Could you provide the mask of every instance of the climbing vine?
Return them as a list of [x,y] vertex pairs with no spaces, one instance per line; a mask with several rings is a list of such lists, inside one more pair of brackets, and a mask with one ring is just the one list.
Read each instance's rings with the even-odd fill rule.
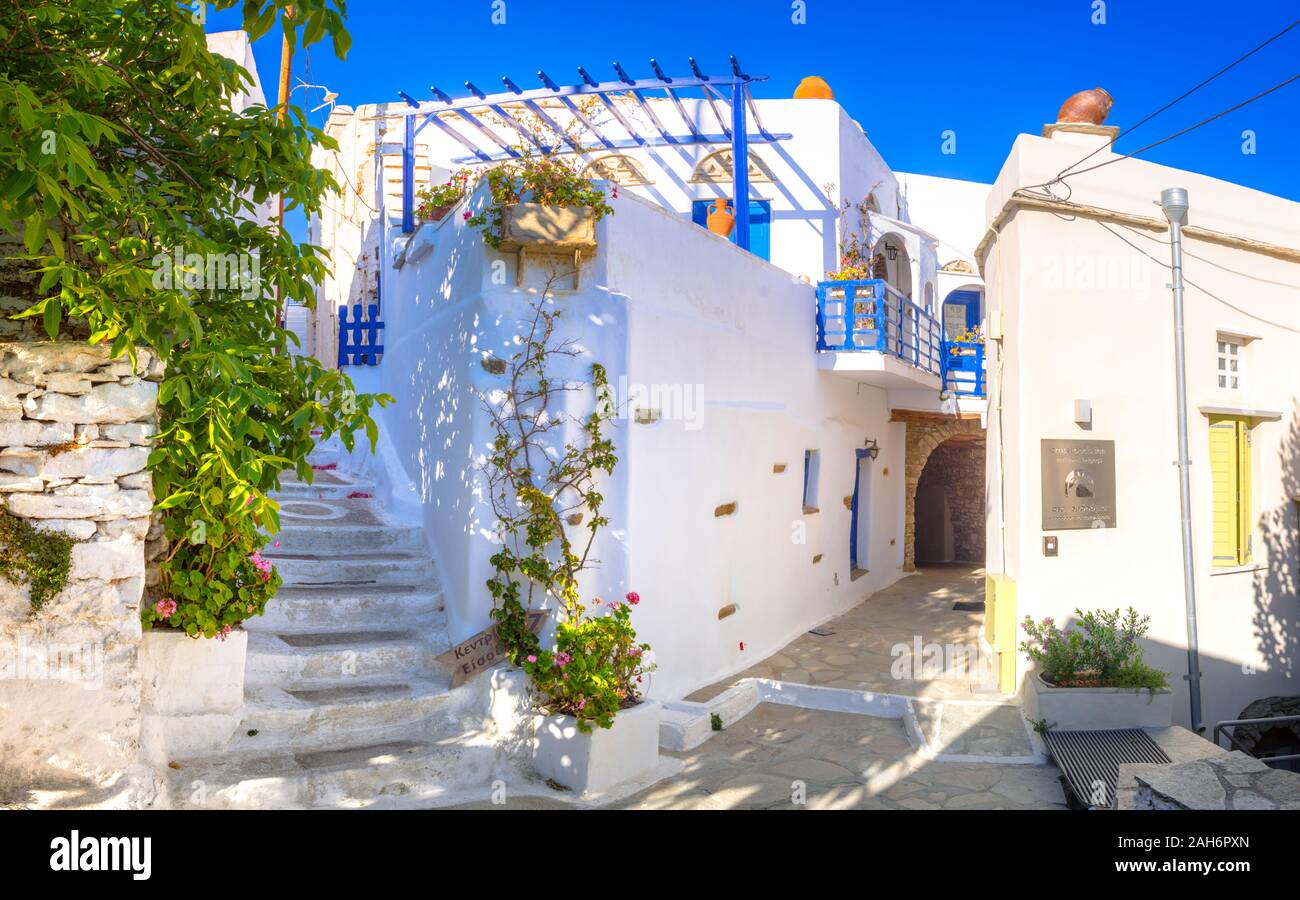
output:
[[[615,411],[604,366],[592,364],[589,383],[558,381],[547,373],[551,359],[578,356],[574,343],[556,338],[560,310],[553,309],[550,291],[554,278],[531,306],[531,316],[523,322],[520,347],[507,368],[508,383],[502,391],[482,398],[495,436],[483,469],[502,547],[490,559],[495,574],[486,582],[494,603],[491,615],[514,663],[524,668],[544,697],[545,710],[574,716],[584,732],[594,724],[609,728],[617,711],[638,701],[643,678],[652,668],[645,656],[649,644],[637,643],[629,609],[641,601],[634,591],[622,602],[593,599],[593,606],[605,606],[606,615],[590,615],[579,594],[578,575],[596,563],[591,554],[599,531],[608,524],[600,484],[603,476],[611,476],[618,460],[605,428]],[[556,599],[555,647],[547,650],[528,624],[528,612],[549,597]],[[596,397],[594,410],[581,419],[555,411],[558,395],[590,388]],[[576,423],[578,439],[564,440],[563,435]]]
[[42,531],[0,506],[0,576],[14,584],[28,584],[32,614],[38,612],[47,601],[55,596],[66,586],[71,568],[71,551],[74,541],[70,536],[58,531]]

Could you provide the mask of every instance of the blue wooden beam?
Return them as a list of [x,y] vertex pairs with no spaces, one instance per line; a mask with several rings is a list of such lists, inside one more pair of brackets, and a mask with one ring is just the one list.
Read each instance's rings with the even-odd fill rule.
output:
[[[669,146],[670,142],[658,136],[647,136],[638,140],[618,138],[611,139],[605,138],[601,143],[584,146],[578,151],[561,150],[557,152],[570,152],[591,153],[603,150],[614,151],[628,149]],[[681,135],[673,139],[670,146],[713,145],[724,145],[732,142],[732,134],[710,133],[701,132],[698,136]],[[503,161],[511,158],[503,153],[485,153],[478,155],[453,158],[452,162],[457,164]],[[788,133],[776,133],[766,136],[756,133],[751,133],[745,137],[748,145],[775,143],[793,137]]]
[[[750,251],[749,185],[748,164],[748,138],[746,120],[746,101],[747,87],[745,81],[738,81],[733,84],[732,109],[732,153],[736,238],[737,246]],[[733,67],[737,64],[732,57]]]

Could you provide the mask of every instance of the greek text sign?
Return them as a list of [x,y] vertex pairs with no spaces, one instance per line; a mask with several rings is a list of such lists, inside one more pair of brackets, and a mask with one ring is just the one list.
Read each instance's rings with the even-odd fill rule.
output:
[[1116,527],[1116,490],[1114,441],[1090,440],[1064,440],[1042,439],[1042,527],[1043,531]]
[[[508,650],[499,637],[495,624],[442,653],[437,659],[451,667],[452,671],[451,687],[455,687],[508,659]],[[545,611],[529,611],[527,615],[528,627],[534,633],[539,632],[546,615]]]

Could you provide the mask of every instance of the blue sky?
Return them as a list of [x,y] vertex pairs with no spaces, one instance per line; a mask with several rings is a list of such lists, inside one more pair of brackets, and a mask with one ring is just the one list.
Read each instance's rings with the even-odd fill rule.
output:
[[[576,83],[579,64],[599,79],[615,77],[610,64],[618,60],[635,78],[650,76],[649,59],[655,57],[669,75],[686,73],[692,54],[706,72],[724,72],[733,52],[747,72],[771,76],[754,91],[757,97],[788,97],[803,75],[821,75],[894,170],[992,182],[1018,132],[1038,132],[1072,92],[1104,86],[1117,101],[1108,123],[1125,127],[1155,110],[1300,17],[1297,0],[1108,0],[1103,24],[1093,24],[1093,0],[1026,0],[1012,3],[945,0],[883,3],[805,0],[806,24],[794,24],[792,0],[740,0],[574,3],[551,0],[504,0],[506,23],[493,25],[493,0],[414,1],[354,0],[348,6],[353,44],[346,63],[335,59],[327,41],[295,59],[294,75],[330,86],[347,105],[394,100],[399,89],[424,100],[432,83],[454,96],[464,96],[466,79],[487,91],[500,90],[503,74],[530,88],[540,67],[560,83]],[[1300,85],[1298,81],[1235,113],[1143,154],[1143,158],[1300,200]],[[1117,143],[1127,153],[1211,115],[1300,72],[1299,26],[1264,50]],[[279,36],[275,30],[254,45],[259,72],[272,103],[279,63]],[[238,10],[209,14],[209,32],[239,27]],[[1256,133],[1256,154],[1242,153],[1242,131]],[[941,153],[944,131],[956,132],[956,154]],[[318,104],[319,91],[306,103],[298,91],[294,101],[305,108]]]

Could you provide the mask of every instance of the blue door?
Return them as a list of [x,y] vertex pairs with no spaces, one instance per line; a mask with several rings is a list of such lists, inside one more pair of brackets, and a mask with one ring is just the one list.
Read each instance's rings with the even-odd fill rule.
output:
[[[770,236],[771,206],[770,201],[762,200],[750,201],[750,252],[765,260],[770,260]],[[697,200],[692,202],[692,221],[696,224],[707,227],[708,209],[713,200]],[[736,244],[736,232],[734,227],[729,241]]]
[[963,332],[977,327],[980,323],[980,294],[975,291],[957,290],[948,294],[944,301],[942,320],[945,340],[951,340]]
[[860,448],[856,449],[854,489],[851,504],[850,547],[850,562],[852,570],[869,569],[869,555],[870,480],[870,466],[871,458],[867,449]]

